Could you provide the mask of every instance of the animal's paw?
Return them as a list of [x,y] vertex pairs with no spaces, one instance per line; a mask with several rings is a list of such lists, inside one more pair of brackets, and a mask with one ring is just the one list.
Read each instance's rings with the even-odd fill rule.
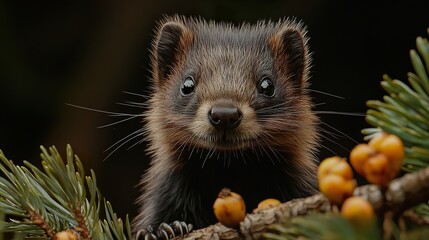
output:
[[157,227],[153,225],[150,225],[145,229],[138,231],[137,235],[136,236],[136,240],[167,240],[172,239],[178,237],[182,237],[191,232],[193,227],[192,224],[186,224],[185,222],[175,221],[169,224],[165,223],[162,223]]

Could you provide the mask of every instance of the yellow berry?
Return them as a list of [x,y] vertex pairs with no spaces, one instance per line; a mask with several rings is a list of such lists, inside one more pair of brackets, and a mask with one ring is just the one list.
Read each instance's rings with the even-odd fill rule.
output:
[[404,149],[404,145],[401,139],[395,135],[386,133],[383,132],[373,138],[368,144],[374,147],[378,152],[383,153],[387,157],[389,161],[389,165],[393,166],[392,171],[396,171],[399,172],[401,166],[403,161],[404,153],[405,155]]
[[319,166],[318,173],[318,177],[319,181],[325,177],[326,176],[331,174],[338,175],[342,177],[347,180],[349,180],[353,178],[353,172],[350,166],[344,158],[341,158],[337,156],[327,158],[321,162]]
[[260,202],[257,207],[259,209],[266,209],[275,207],[281,204],[281,202],[279,200],[271,198],[267,198],[269,199],[266,199]]
[[375,184],[382,185],[386,185],[390,182],[389,173],[389,163],[387,157],[383,154],[380,153],[376,155],[368,159],[368,160],[365,164],[363,169],[365,173],[364,175],[368,182]]
[[352,166],[360,175],[365,176],[363,168],[366,162],[372,156],[376,154],[376,152],[374,148],[366,144],[359,144],[353,148],[350,154],[350,162]]
[[359,226],[364,226],[372,222],[374,218],[374,211],[372,206],[368,201],[361,197],[354,196],[347,199],[344,202],[341,209],[341,215],[345,218],[353,223],[358,225]]
[[244,220],[246,213],[246,209],[244,201],[240,195],[234,192],[227,188],[222,189],[213,205],[214,212],[216,217],[220,223],[228,227],[234,228],[238,228],[240,223]]
[[391,134],[387,136],[386,136],[383,142],[381,143],[379,151],[385,155],[389,159],[389,163],[392,167],[392,170],[399,171],[403,161],[404,154],[404,147],[403,143],[400,138],[395,135]]
[[338,175],[330,174],[332,175],[328,175],[323,178],[319,180],[319,188],[322,193],[328,198],[331,203],[336,204],[340,204],[348,197],[352,195],[355,187],[355,181],[353,180],[347,180],[342,177]]
[[387,135],[387,133],[383,132],[381,132],[377,134],[368,142],[368,145],[372,147],[378,151],[379,151],[381,143],[382,143],[384,139]]
[[350,155],[350,161],[354,169],[360,174],[366,178],[368,182],[381,185],[386,185],[393,179],[394,179],[399,172],[403,162],[404,152],[404,145],[400,138],[395,135],[382,132],[369,141],[368,145],[362,144],[357,145],[352,151]]
[[67,231],[62,231],[55,234],[55,238],[53,239],[60,240],[78,240],[77,236],[72,231],[66,230]]

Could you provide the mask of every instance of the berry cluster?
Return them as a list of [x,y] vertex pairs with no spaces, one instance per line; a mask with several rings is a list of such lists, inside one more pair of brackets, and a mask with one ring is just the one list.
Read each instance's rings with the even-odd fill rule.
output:
[[[330,202],[337,205],[341,205],[341,214],[348,219],[359,224],[364,224],[370,221],[374,215],[374,211],[371,204],[362,197],[352,196],[357,182],[353,178],[353,171],[351,167],[347,162],[346,159],[335,156],[326,159],[321,162],[318,172],[319,188],[322,193],[328,198]],[[359,144],[351,151],[350,158],[350,162],[354,170],[365,178],[370,183],[385,186],[396,177],[399,172],[402,165],[404,154],[404,146],[400,138],[394,135],[383,132],[377,135],[366,144]]]

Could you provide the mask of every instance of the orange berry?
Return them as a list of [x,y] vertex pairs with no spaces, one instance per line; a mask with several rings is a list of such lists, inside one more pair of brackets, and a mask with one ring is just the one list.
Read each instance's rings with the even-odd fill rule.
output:
[[343,202],[347,197],[351,196],[354,190],[355,186],[355,181],[353,180],[347,180],[342,177],[338,175],[330,174],[319,180],[319,188],[322,193],[334,204],[339,204]]
[[384,132],[381,132],[377,134],[368,142],[368,145],[372,147],[378,151],[379,151],[381,143],[385,140],[384,139],[388,134]]
[[357,145],[352,151],[350,155],[350,161],[355,170],[366,178],[368,182],[381,185],[387,185],[391,180],[395,178],[401,167],[403,162],[404,152],[404,145],[400,138],[395,135],[382,132],[369,141],[368,146],[361,144]]
[[331,174],[338,175],[344,178],[344,179],[349,180],[353,178],[353,172],[350,166],[344,158],[341,158],[337,156],[327,158],[321,162],[321,163],[318,170],[318,177],[319,181],[325,177],[326,176]]
[[340,157],[334,156],[336,157],[332,157],[324,159],[320,164],[318,170],[318,178],[319,180],[323,178],[330,173],[331,169],[339,162]]
[[388,134],[383,132],[376,136],[372,139],[370,141],[368,144],[374,147],[377,151],[382,153],[386,155],[388,158],[390,163],[391,161],[394,166],[395,166],[394,169],[400,169],[404,155],[404,145],[401,139],[395,135],[393,134]]
[[239,227],[240,222],[244,220],[246,213],[246,207],[244,201],[240,195],[234,192],[227,188],[222,189],[214,203],[213,207],[215,215],[219,222],[224,225],[228,227],[235,228]]
[[389,165],[387,157],[383,154],[378,154],[376,155],[368,159],[368,160],[365,164],[363,170],[364,170],[367,181],[374,184],[385,185],[391,180],[388,175],[389,173]]
[[72,231],[66,230],[67,231],[62,231],[55,234],[55,238],[53,239],[60,240],[78,240],[78,238]]
[[395,135],[391,134],[390,134],[385,137],[383,142],[381,143],[379,151],[385,155],[386,155],[389,160],[390,165],[393,166],[392,170],[396,170],[399,171],[403,161],[404,154],[404,147],[403,143],[401,139]]
[[281,204],[281,202],[279,200],[271,198],[267,198],[269,199],[266,199],[260,202],[257,207],[259,209],[266,209],[275,207]]
[[359,144],[353,148],[350,154],[350,162],[353,167],[360,175],[365,176],[365,173],[363,169],[364,166],[366,161],[372,156],[376,154],[376,152],[374,148],[366,144]]
[[331,170],[331,174],[339,175],[343,177],[344,179],[349,180],[353,178],[353,172],[350,166],[347,162],[345,158],[342,158],[340,162]]
[[358,225],[359,226],[364,226],[372,222],[374,218],[374,211],[372,206],[368,201],[361,197],[354,196],[347,199],[344,202],[341,209],[341,215],[348,220],[349,220],[353,223]]
[[353,178],[353,180],[346,180],[344,184],[343,189],[345,196],[347,196],[348,197],[353,195],[354,190],[356,186],[356,182]]

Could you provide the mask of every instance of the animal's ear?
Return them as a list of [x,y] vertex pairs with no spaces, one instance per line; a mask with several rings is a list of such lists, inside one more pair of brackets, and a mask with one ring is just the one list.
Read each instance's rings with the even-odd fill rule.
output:
[[283,27],[270,38],[269,44],[273,51],[275,60],[275,65],[278,71],[279,71],[293,81],[297,86],[302,87],[307,80],[310,62],[310,58],[306,44],[307,40],[305,36],[305,30],[300,24],[288,23]]
[[190,30],[180,21],[167,21],[160,26],[158,33],[154,43],[152,55],[153,72],[156,82],[161,83],[170,75],[175,67],[178,66],[181,60],[185,55],[187,46],[191,43],[192,39],[192,35]]

